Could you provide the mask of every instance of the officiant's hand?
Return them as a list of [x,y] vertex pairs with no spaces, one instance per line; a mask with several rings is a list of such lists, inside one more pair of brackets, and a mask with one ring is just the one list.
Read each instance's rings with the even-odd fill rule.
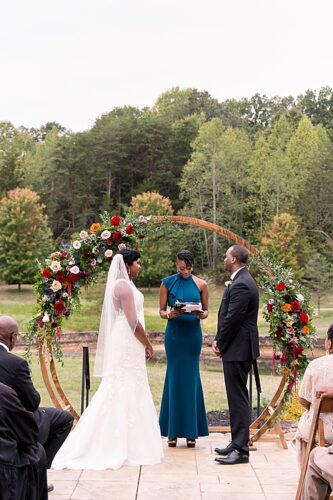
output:
[[185,310],[181,309],[171,309],[167,314],[167,319],[172,319],[180,315],[184,314]]
[[199,311],[193,311],[192,313],[198,318],[202,320],[203,319],[207,318],[208,316],[208,311],[206,310],[199,310],[201,311],[197,310]]

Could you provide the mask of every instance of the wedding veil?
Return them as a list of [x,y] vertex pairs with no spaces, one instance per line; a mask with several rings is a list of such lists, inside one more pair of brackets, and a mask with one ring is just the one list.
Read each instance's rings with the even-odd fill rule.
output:
[[136,328],[138,320],[134,300],[134,288],[131,283],[123,258],[122,254],[118,254],[113,257],[109,271],[106,285],[103,304],[98,337],[93,375],[97,377],[103,377],[109,375],[112,368],[109,361],[110,353],[108,348],[113,328],[121,316],[127,318],[128,326],[134,332]]

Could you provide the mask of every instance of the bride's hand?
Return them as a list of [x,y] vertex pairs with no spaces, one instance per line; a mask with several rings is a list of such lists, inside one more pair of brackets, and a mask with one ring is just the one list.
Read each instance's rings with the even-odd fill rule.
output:
[[145,352],[146,350],[146,359],[148,360],[152,358],[153,354],[153,348],[151,344],[150,344],[146,347]]

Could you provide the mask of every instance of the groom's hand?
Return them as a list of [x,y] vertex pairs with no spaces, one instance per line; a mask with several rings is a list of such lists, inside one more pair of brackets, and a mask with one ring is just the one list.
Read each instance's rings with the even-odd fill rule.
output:
[[221,357],[222,356],[217,346],[217,342],[215,341],[213,341],[212,345],[212,349],[215,355],[219,357]]

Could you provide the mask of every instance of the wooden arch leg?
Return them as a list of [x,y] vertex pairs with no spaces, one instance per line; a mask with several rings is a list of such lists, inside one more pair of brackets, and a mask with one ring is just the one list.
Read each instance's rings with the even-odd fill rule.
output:
[[[80,417],[79,415],[70,403],[66,395],[63,390],[59,380],[57,374],[53,357],[52,347],[50,342],[46,342],[46,350],[45,348],[45,344],[39,345],[39,357],[42,375],[45,386],[48,392],[52,402],[55,407],[61,409],[63,406],[60,401],[64,404],[64,409],[68,410],[72,415],[77,422]],[[54,389],[51,384],[49,374],[49,370],[54,385]],[[58,396],[55,394],[56,389]],[[60,395],[60,400],[58,398]]]

